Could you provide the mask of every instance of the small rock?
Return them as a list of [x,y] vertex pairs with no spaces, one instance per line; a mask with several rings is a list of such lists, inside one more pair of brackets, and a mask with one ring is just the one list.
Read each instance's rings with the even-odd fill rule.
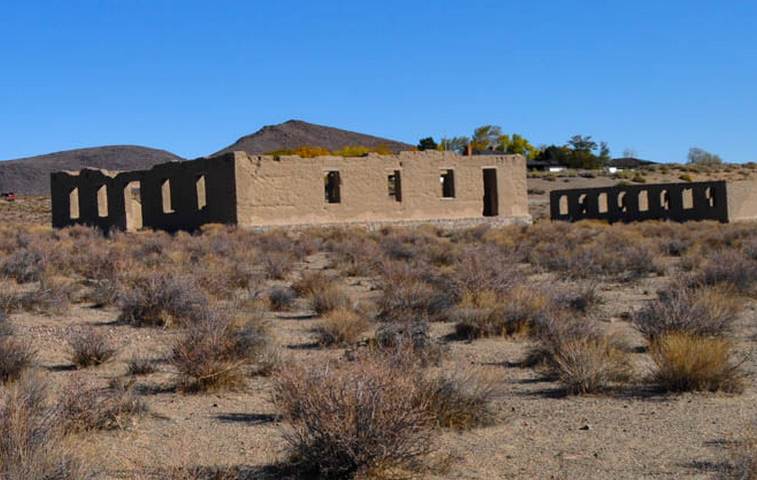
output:
[[586,431],[591,430],[591,426],[589,424],[585,424],[578,429]]

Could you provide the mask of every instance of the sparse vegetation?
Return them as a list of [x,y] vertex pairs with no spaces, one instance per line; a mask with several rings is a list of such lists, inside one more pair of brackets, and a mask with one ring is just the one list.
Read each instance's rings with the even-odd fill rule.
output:
[[111,359],[116,353],[116,349],[112,346],[110,341],[100,332],[93,328],[88,328],[81,331],[71,334],[68,339],[68,343],[71,350],[71,360],[74,365],[80,368],[83,368],[100,365]]
[[185,390],[200,391],[235,388],[240,386],[244,381],[246,369],[256,361],[257,357],[268,346],[269,338],[264,325],[258,319],[235,319],[220,311],[214,311],[201,320],[190,325],[185,332],[173,345],[170,360],[171,364],[179,371],[180,386]]
[[669,333],[658,338],[651,344],[651,354],[655,364],[654,381],[663,388],[674,392],[687,391],[722,391],[737,392],[743,388],[743,373],[740,363],[734,358],[732,343],[727,339],[703,337],[687,333]]
[[327,313],[321,321],[313,328],[313,332],[316,336],[318,343],[324,346],[346,345],[354,343],[370,328],[370,322],[364,317],[355,311],[341,308]]
[[418,388],[414,376],[380,361],[361,360],[341,367],[317,366],[306,368],[294,366],[282,370],[275,378],[275,402],[291,425],[284,436],[291,460],[304,471],[316,473],[325,478],[353,478],[360,475],[372,475],[411,473],[420,469],[425,456],[433,450],[432,434],[433,420],[426,403],[419,401]]

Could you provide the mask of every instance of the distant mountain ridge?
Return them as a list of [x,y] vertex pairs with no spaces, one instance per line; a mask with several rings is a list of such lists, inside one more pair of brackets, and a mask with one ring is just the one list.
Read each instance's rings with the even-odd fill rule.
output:
[[[126,145],[113,145],[70,150],[0,162],[0,192],[12,192],[29,195],[50,195],[50,173],[65,170],[76,171],[86,167],[120,171],[148,169],[157,164],[186,159],[167,151],[142,146]],[[210,157],[233,151],[244,151],[250,154],[263,154],[271,152],[297,149],[301,147],[319,147],[334,151],[349,147],[382,148],[394,153],[415,149],[412,145],[393,140],[306,122],[299,120],[290,120],[281,124],[265,126],[253,134],[242,137],[233,144],[214,153]]]
[[232,151],[243,151],[249,154],[263,154],[277,151],[290,150],[305,146],[325,148],[329,150],[338,150],[346,147],[357,146],[374,148],[383,147],[394,153],[415,149],[412,145],[393,140],[341,129],[309,123],[299,120],[290,120],[281,124],[265,126],[253,134],[242,137],[231,145],[211,155],[215,156]]
[[182,161],[182,158],[168,151],[139,146],[127,145],[114,145],[70,150],[0,162],[0,192],[12,192],[30,195],[50,195],[50,173],[63,170],[79,170],[85,167],[90,167],[111,170],[135,170],[149,168],[157,164],[175,161]]

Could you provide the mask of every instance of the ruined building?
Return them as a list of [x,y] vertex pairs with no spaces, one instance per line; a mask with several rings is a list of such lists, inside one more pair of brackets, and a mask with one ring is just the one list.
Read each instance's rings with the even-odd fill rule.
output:
[[527,199],[525,158],[517,155],[465,157],[445,152],[405,152],[394,155],[370,155],[358,158],[326,156],[311,158],[292,156],[251,156],[243,152],[230,152],[217,157],[161,164],[144,171],[115,172],[87,169],[76,172],[58,172],[51,175],[52,221],[55,228],[78,224],[87,224],[105,229],[137,230],[143,228],[170,230],[193,230],[207,223],[235,224],[246,227],[317,224],[337,224],[351,222],[370,223],[474,219],[488,217],[504,223],[530,221]]
[[605,220],[611,223],[651,220],[690,221],[710,220],[722,222],[757,220],[757,182],[749,180],[732,182],[718,181],[636,185],[622,185],[610,187],[557,190],[550,192],[550,216],[553,221]]

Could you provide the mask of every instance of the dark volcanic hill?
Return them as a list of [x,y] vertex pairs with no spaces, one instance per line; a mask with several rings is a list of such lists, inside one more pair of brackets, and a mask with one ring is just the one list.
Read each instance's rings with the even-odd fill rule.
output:
[[321,147],[331,150],[338,150],[345,147],[354,146],[374,147],[385,146],[393,152],[406,151],[415,147],[401,142],[331,127],[313,124],[298,120],[290,120],[281,124],[266,126],[252,134],[241,138],[231,145],[213,154],[213,156],[232,151],[244,151],[250,154],[262,154],[277,151],[294,149],[305,146]]
[[182,161],[181,157],[166,151],[138,146],[104,146],[98,147],[70,150],[37,156],[5,161],[0,161],[0,192],[12,192],[31,195],[50,195],[50,173],[63,170],[79,170],[84,167],[89,167],[113,170],[132,170],[149,168],[154,165],[171,161]]

